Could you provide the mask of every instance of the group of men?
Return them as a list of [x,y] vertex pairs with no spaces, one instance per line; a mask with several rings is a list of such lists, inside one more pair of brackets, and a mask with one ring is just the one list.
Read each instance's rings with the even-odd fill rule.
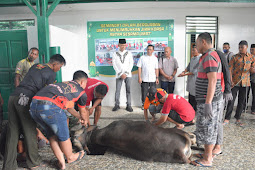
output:
[[228,58],[229,64],[229,69],[232,76],[231,77],[231,81],[233,100],[228,102],[227,105],[226,113],[224,123],[224,125],[228,124],[232,113],[235,100],[238,93],[238,102],[235,115],[236,120],[236,124],[240,126],[244,126],[240,119],[241,119],[241,114],[246,109],[248,101],[250,90],[250,86],[252,90],[252,103],[251,112],[254,116],[255,112],[255,58],[255,44],[251,44],[250,48],[250,52],[249,54],[247,50],[248,48],[248,42],[244,40],[239,42],[239,51],[237,54],[233,55],[233,53],[229,51],[230,48],[229,43],[224,43],[223,48],[225,53]]
[[[235,117],[237,124],[241,125],[240,118],[242,111],[245,107],[245,97],[247,100],[247,87],[252,86],[253,97],[254,96],[255,86],[255,79],[249,77],[255,77],[255,56],[255,44],[251,46],[251,54],[247,53],[248,43],[242,40],[239,44],[239,54],[233,55],[229,50],[229,44],[224,42],[223,49],[225,54],[224,59],[219,52],[213,49],[212,38],[209,33],[201,33],[196,40],[196,45],[192,46],[192,57],[188,66],[178,77],[188,76],[187,87],[189,94],[189,103],[179,95],[173,94],[175,83],[175,76],[177,72],[178,66],[177,60],[171,56],[171,48],[167,46],[164,50],[165,57],[158,60],[153,54],[154,50],[154,45],[148,45],[147,50],[147,54],[142,56],[137,64],[138,70],[138,81],[141,85],[142,106],[146,121],[151,123],[148,119],[148,109],[152,117],[152,123],[159,125],[168,120],[176,125],[176,128],[182,129],[185,125],[190,123],[194,124],[194,119],[196,114],[196,128],[197,144],[205,146],[204,154],[195,155],[201,159],[191,162],[196,166],[212,166],[212,160],[215,155],[221,154],[221,146],[223,142],[223,124],[222,120],[223,110],[223,97],[228,100],[227,113],[225,117],[225,124],[229,122],[238,90],[239,92],[239,97],[237,109]],[[94,118],[94,124],[97,125],[101,112],[101,101],[107,93],[109,89],[108,85],[101,81],[96,79],[89,78],[85,72],[81,71],[76,71],[73,76],[73,81],[55,83],[56,73],[65,64],[65,59],[59,54],[53,55],[47,64],[34,64],[34,60],[38,57],[39,50],[32,47],[27,58],[22,60],[17,64],[15,80],[16,89],[11,95],[9,99],[8,106],[9,118],[7,131],[3,169],[15,169],[17,165],[16,159],[17,145],[20,134],[23,134],[26,154],[26,162],[28,167],[32,169],[43,165],[38,153],[36,123],[40,125],[49,140],[51,148],[58,160],[57,167],[64,170],[66,166],[64,156],[65,155],[68,164],[80,159],[85,155],[84,150],[73,154],[69,133],[67,111],[72,115],[79,119],[80,123],[85,126],[90,126],[89,117],[95,109]],[[115,52],[112,59],[113,67],[116,73],[116,82],[115,105],[112,111],[118,111],[120,102],[120,92],[123,81],[126,85],[127,111],[132,112],[131,101],[131,82],[133,63],[133,58],[131,53],[126,50],[126,39],[119,39],[119,51]],[[155,114],[161,112],[161,117],[155,123]],[[255,114],[255,100],[253,100],[252,113]],[[162,89],[160,88],[156,89],[156,85],[159,84],[159,75]],[[231,93],[230,88],[229,84],[233,85]],[[88,107],[92,101],[92,108]],[[0,99],[0,105],[4,104]],[[226,73],[229,69],[230,73]]]
[[[225,124],[229,122],[233,108],[234,101],[239,90],[239,99],[236,114],[236,124],[242,126],[240,119],[241,114],[245,106],[245,101],[247,101],[248,90],[246,87],[253,83],[251,78],[250,83],[250,73],[253,78],[255,69],[254,68],[255,61],[254,52],[255,45],[251,45],[251,54],[247,53],[248,43],[242,40],[239,44],[239,53],[235,55],[229,51],[229,44],[224,42],[223,49],[224,53],[213,49],[212,38],[209,33],[201,33],[196,40],[196,45],[192,46],[192,57],[188,67],[177,77],[182,77],[188,75],[187,90],[189,93],[189,101],[191,108],[182,97],[175,94],[169,94],[163,89],[155,89],[155,84],[159,83],[157,77],[158,73],[157,66],[147,64],[151,68],[150,72],[146,70],[147,75],[152,74],[153,68],[155,72],[153,82],[148,81],[145,86],[148,91],[146,98],[142,96],[142,101],[144,101],[144,115],[147,122],[148,120],[148,108],[152,116],[152,121],[155,121],[155,113],[161,112],[161,116],[158,121],[153,124],[158,125],[167,120],[176,124],[176,128],[182,129],[186,123],[194,123],[195,112],[196,110],[196,135],[198,145],[204,145],[205,149],[204,153],[194,155],[200,159],[191,162],[193,165],[198,166],[208,167],[212,166],[212,161],[214,157],[222,153],[221,146],[223,143],[223,97],[227,104],[227,112],[225,118]],[[138,65],[139,82],[144,83],[139,75],[146,64],[147,60],[154,60],[150,63],[155,63],[154,59],[149,59],[150,54],[148,46],[146,59],[141,58]],[[176,73],[175,69],[166,75],[160,71],[162,77],[172,79]],[[166,67],[177,69],[179,65],[175,66],[174,60],[171,61],[172,66]],[[160,87],[166,87],[162,81]],[[166,90],[172,87],[170,84]],[[143,95],[143,83],[142,85],[142,93]],[[251,114],[254,114],[253,109]]]
[[[164,55],[166,56],[159,61],[158,60],[153,53],[154,51],[154,46],[149,44],[146,49],[147,51],[146,55],[141,56],[137,64],[138,70],[138,81],[141,86],[141,91],[142,109],[144,109],[144,104],[148,90],[149,88],[154,87],[159,83],[159,74],[160,76],[161,87],[169,93],[173,93],[175,84],[175,75],[177,72],[178,64],[176,59],[171,56],[171,48],[167,46],[164,50]],[[126,39],[119,39],[119,51],[115,52],[113,55],[112,61],[113,67],[116,73],[116,84],[115,101],[115,105],[111,111],[116,111],[120,109],[119,104],[121,86],[123,81],[125,82],[126,86],[126,92],[127,104],[126,111],[132,112],[133,110],[131,106],[131,81],[132,73],[131,73],[133,66],[133,58],[131,52],[126,50]]]
[[[57,164],[57,168],[62,169],[66,168],[64,154],[68,163],[81,159],[85,154],[84,150],[73,154],[71,141],[69,140],[68,116],[67,112],[77,118],[78,118],[82,125],[86,126],[90,126],[89,117],[95,109],[94,124],[96,125],[101,114],[101,102],[108,91],[108,85],[101,81],[96,79],[90,79],[84,71],[77,71],[74,73],[72,81],[62,82],[56,83],[56,72],[59,71],[62,66],[66,64],[65,60],[62,55],[58,54],[52,56],[47,64],[34,64],[34,60],[38,57],[39,51],[37,48],[31,48],[27,58],[22,60],[17,64],[16,69],[15,84],[16,88],[14,92],[10,95],[8,103],[8,120],[5,147],[3,169],[17,169],[17,147],[20,136],[22,134],[24,141],[24,148],[26,155],[26,162],[29,169],[34,169],[45,165],[41,160],[38,152],[37,139],[38,134],[40,131],[37,127],[36,123],[40,125],[49,140],[50,145],[54,153],[58,160]],[[91,100],[93,107],[89,108]],[[75,104],[77,106],[79,113],[75,109]]]

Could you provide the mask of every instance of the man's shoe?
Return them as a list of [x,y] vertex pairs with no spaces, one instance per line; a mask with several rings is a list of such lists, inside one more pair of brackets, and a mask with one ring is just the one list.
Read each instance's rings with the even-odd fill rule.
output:
[[127,106],[126,109],[127,111],[132,112],[133,112],[133,110],[131,106]]
[[116,110],[120,109],[119,105],[115,105],[113,109],[111,110],[114,111],[118,111]]

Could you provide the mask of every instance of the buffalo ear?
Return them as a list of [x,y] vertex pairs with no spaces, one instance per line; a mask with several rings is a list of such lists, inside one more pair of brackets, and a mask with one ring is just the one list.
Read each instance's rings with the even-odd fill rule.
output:
[[87,129],[86,127],[86,132],[89,132],[94,130],[98,128],[97,127],[96,125],[93,125],[89,126]]

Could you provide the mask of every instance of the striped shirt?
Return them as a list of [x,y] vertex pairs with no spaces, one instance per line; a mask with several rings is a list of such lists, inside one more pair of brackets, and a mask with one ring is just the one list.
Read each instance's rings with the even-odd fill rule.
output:
[[208,84],[208,80],[207,73],[213,72],[217,72],[217,80],[213,101],[217,101],[221,97],[222,93],[221,78],[222,70],[222,66],[221,61],[216,51],[213,51],[213,49],[209,49],[206,53],[203,54],[199,61],[198,72],[196,83],[196,99],[198,103],[205,103],[206,99]]

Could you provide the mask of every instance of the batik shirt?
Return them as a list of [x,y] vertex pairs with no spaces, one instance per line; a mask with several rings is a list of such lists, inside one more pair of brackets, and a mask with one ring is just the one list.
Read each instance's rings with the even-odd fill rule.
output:
[[232,74],[232,80],[236,87],[237,86],[241,86],[243,87],[250,86],[250,68],[255,66],[255,59],[251,54],[247,53],[246,54],[245,56],[241,56],[241,54],[239,53],[235,55],[234,55],[231,59],[229,63],[229,67]]

